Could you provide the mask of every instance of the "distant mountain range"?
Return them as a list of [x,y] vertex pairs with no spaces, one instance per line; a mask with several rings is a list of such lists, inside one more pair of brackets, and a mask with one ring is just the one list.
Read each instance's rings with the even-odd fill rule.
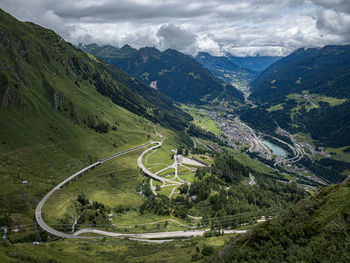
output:
[[204,52],[199,52],[194,58],[199,62],[216,76],[239,89],[243,88],[249,84],[258,74],[258,72],[248,69],[242,66],[236,64],[232,62],[229,58],[223,56],[217,57],[219,56],[213,56],[209,54]]
[[273,63],[277,61],[283,57],[275,56],[254,56],[240,57],[234,56],[230,54],[227,54],[226,57],[230,60],[237,65],[241,66],[250,70],[255,71],[259,73],[263,71],[267,68]]
[[162,52],[155,48],[145,47],[138,50],[126,45],[121,48],[110,46],[112,45],[100,46],[95,44],[85,45],[80,44],[78,48],[95,56],[100,59],[118,67],[134,77],[164,94],[179,102],[201,104],[210,102],[226,100],[232,102],[244,102],[243,94],[239,91],[216,77],[206,69],[192,57],[185,55],[175,50],[169,49]]

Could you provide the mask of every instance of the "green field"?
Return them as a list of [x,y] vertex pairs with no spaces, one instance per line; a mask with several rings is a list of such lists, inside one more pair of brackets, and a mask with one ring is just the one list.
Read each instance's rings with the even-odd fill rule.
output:
[[[152,151],[146,154],[144,159],[143,160],[145,167],[150,168],[154,167],[152,171],[152,169],[149,169],[153,172],[160,170],[166,167],[171,165],[174,161],[171,157],[172,153],[173,154],[171,150],[176,150],[178,146],[172,139],[173,138],[166,138],[160,148],[155,151]],[[159,137],[158,140],[160,140]]]
[[[162,187],[158,192],[157,190],[157,194],[166,196],[167,198],[170,195],[173,190],[174,186],[164,186],[166,187]],[[175,197],[174,193],[172,197],[172,198]],[[176,193],[179,190],[175,190]]]
[[234,158],[242,164],[247,166],[255,170],[256,171],[267,174],[272,174],[273,171],[264,164],[256,159],[254,159],[250,158],[247,154],[242,153],[241,151],[229,148],[228,151]]
[[[307,94],[310,98],[311,103],[305,98],[300,94],[291,93],[293,94],[288,94],[286,97],[287,100],[294,100],[300,105],[296,107],[291,111],[294,111],[299,110],[301,105],[305,107],[306,111],[309,111],[314,108],[319,107],[319,103],[322,102],[327,102],[332,107],[337,106],[347,101],[347,99],[340,99],[332,97],[329,97],[317,94]],[[283,108],[283,104],[279,104],[269,108],[268,111],[278,110]],[[305,94],[305,92],[302,93]]]
[[284,106],[284,104],[282,103],[275,105],[268,108],[267,111],[270,112],[274,111],[283,110]]
[[[169,243],[155,244],[124,239],[105,238],[101,240],[57,240],[50,242],[35,245],[28,243],[17,244],[16,246],[10,246],[2,241],[0,243],[0,261],[3,262],[64,262],[85,262],[89,263],[102,262],[165,262],[173,263],[184,262],[192,262],[192,256],[198,258],[197,262],[206,262],[208,257],[215,254],[231,238],[236,235],[224,235],[226,236],[202,237],[198,237],[185,240],[174,241]],[[208,256],[203,256],[202,251],[205,246],[209,246],[213,248],[212,253]]]
[[217,126],[213,120],[206,114],[206,110],[197,108],[187,105],[182,105],[181,108],[182,109],[193,117],[193,123],[197,126],[215,134],[216,135],[220,135],[221,131]]
[[179,174],[179,178],[189,183],[192,183],[195,179],[195,173],[191,172],[186,172],[188,173],[183,173]]
[[82,178],[69,184],[64,188],[57,191],[48,199],[43,208],[43,218],[49,223],[58,223],[54,221],[70,216],[73,219],[71,215],[72,211],[70,209],[71,201],[76,200],[79,194],[83,194],[90,200],[99,202],[111,208],[113,208],[119,205],[124,205],[130,208],[136,208],[143,203],[143,198],[136,193],[137,186],[141,184],[144,179],[140,173],[136,162],[137,156],[143,151],[142,149],[116,158],[96,168]]
[[338,160],[346,162],[350,162],[350,153],[348,152],[344,152],[344,148],[345,149],[349,147],[343,147],[335,148],[328,147],[324,150],[329,154],[331,153],[335,153],[335,154],[334,158],[338,159]]

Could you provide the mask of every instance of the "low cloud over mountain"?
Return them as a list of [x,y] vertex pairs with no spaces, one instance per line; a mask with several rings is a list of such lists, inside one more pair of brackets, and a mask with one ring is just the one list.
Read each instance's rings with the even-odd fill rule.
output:
[[182,0],[120,0],[116,1],[108,0],[88,0],[84,1],[64,0],[60,1],[50,0],[2,0],[0,7],[22,20],[30,20],[47,27],[53,28],[67,40],[75,43],[82,42],[87,43],[112,44],[121,46],[127,43],[137,47],[148,45],[162,49],[171,48],[190,54],[202,51],[217,55],[227,52],[240,56],[249,55],[286,55],[296,48],[304,46],[322,46],[326,44],[343,44],[350,43],[350,5],[348,0],[252,0],[242,1],[220,0],[194,0],[190,1]]

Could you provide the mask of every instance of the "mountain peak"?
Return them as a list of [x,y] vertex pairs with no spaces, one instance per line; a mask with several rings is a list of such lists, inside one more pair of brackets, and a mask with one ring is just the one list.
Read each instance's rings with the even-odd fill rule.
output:
[[132,47],[128,44],[125,44],[124,46],[120,48],[120,50],[125,52],[126,51],[136,51],[136,49]]
[[[95,50],[92,54],[99,58],[108,62],[124,70],[141,81],[148,85],[153,81],[157,81],[157,89],[161,92],[177,101],[184,102],[190,102],[198,104],[204,103],[200,100],[205,96],[211,100],[222,94],[226,94],[230,100],[242,102],[244,98],[241,92],[231,87],[224,87],[223,82],[214,76],[199,63],[191,57],[173,49],[168,49],[162,52],[154,47],[143,47],[138,50],[133,49],[128,46],[122,48],[117,50]],[[131,54],[130,50],[136,51]]]

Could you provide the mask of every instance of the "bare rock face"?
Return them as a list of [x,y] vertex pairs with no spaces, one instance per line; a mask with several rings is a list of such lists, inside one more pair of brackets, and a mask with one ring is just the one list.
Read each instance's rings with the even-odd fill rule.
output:
[[59,92],[54,91],[53,96],[53,107],[55,112],[57,112],[59,107],[59,106],[63,105],[63,101],[64,102],[62,94],[58,93]]
[[1,102],[1,108],[6,108],[13,104],[15,104],[17,97],[16,93],[14,89],[10,87],[8,87],[5,92]]

